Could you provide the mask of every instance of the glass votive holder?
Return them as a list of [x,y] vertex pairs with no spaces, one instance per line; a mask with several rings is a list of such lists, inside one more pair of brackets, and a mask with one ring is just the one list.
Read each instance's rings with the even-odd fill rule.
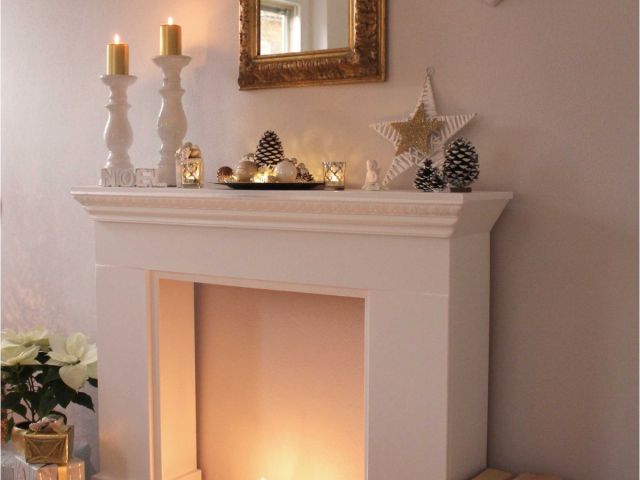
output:
[[182,160],[179,163],[180,176],[181,186],[184,188],[199,188],[203,187],[204,181],[204,167],[203,160],[200,156],[195,158],[190,158]]
[[324,181],[326,189],[341,190],[345,189],[346,166],[346,162],[323,162]]

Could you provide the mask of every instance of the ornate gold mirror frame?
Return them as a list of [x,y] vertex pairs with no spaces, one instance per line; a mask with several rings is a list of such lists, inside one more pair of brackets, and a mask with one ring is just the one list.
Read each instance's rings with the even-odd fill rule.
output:
[[349,47],[345,48],[273,55],[259,55],[260,21],[259,0],[240,0],[240,62],[238,82],[241,90],[326,84],[384,81],[386,72],[385,31],[385,0],[350,0],[350,14]]

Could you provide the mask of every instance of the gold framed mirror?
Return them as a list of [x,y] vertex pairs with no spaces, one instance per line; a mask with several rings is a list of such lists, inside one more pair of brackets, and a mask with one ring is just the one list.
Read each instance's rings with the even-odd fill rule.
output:
[[240,62],[238,82],[241,90],[326,84],[384,81],[386,73],[385,30],[385,0],[240,0]]

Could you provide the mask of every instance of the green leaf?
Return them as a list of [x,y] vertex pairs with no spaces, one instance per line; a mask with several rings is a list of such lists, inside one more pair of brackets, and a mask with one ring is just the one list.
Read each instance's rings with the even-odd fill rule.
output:
[[39,392],[28,391],[24,395],[25,400],[30,404],[33,410],[38,411],[41,398],[42,398],[44,393],[41,389]]
[[49,358],[46,352],[40,351],[36,357],[36,358],[39,362],[44,364]]
[[11,434],[15,423],[13,418],[11,418],[8,420],[7,427],[7,431],[4,440],[5,442],[9,442],[11,439]]
[[76,391],[68,386],[60,380],[53,381],[49,384],[59,405],[64,408],[66,408],[76,394]]
[[39,418],[49,415],[57,405],[56,397],[52,397],[46,396],[48,397],[42,397],[39,403],[37,412]]
[[88,394],[82,392],[78,392],[72,401],[72,402],[85,407],[93,411],[94,407],[92,399]]
[[16,406],[20,404],[22,400],[22,396],[17,392],[11,392],[6,395],[2,403],[3,408],[9,409],[11,410],[15,410]]
[[33,376],[35,369],[33,366],[23,366],[19,369],[18,374],[18,378],[20,381],[22,383],[26,382],[29,378]]
[[48,366],[47,369],[45,377],[44,382],[42,382],[43,385],[60,379],[59,375],[59,371],[60,367],[56,366]]
[[10,410],[25,418],[28,418],[26,417],[27,411],[27,407],[23,404],[19,404]]

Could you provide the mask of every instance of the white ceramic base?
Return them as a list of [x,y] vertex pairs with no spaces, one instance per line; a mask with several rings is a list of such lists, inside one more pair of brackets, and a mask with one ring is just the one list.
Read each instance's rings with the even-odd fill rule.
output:
[[128,111],[130,107],[127,97],[127,88],[136,81],[137,77],[129,75],[104,75],[100,77],[104,84],[108,86],[110,90],[109,102],[106,106],[109,114],[106,126],[104,132],[104,139],[109,151],[109,154],[104,168],[114,168],[120,170],[127,170],[133,168],[128,152],[133,142],[133,132],[128,117]]
[[160,159],[157,165],[159,181],[165,183],[169,186],[177,186],[175,153],[182,146],[187,130],[187,120],[182,103],[182,97],[185,91],[181,86],[180,72],[191,61],[191,57],[182,55],[166,55],[153,57],[153,62],[163,70],[163,85],[159,92],[162,97],[162,104],[158,120],[158,134],[162,142],[160,153]]

